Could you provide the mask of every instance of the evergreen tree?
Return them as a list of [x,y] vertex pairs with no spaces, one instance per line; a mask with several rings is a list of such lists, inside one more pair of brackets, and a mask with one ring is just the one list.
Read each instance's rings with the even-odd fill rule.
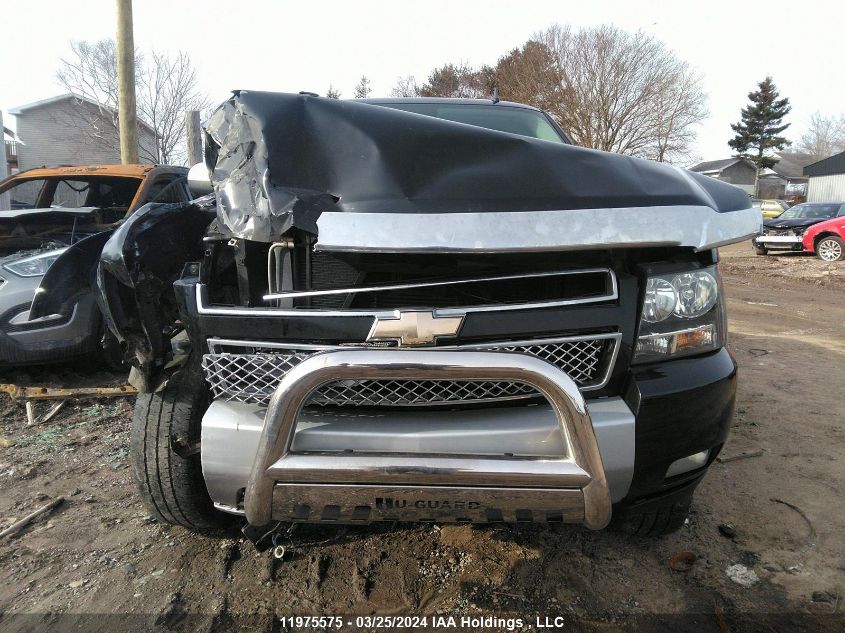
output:
[[730,126],[737,135],[727,143],[735,150],[737,156],[750,160],[756,165],[755,195],[760,169],[773,167],[779,161],[768,152],[772,150],[780,150],[790,142],[780,134],[789,127],[788,123],[784,124],[783,119],[791,110],[788,98],[781,98],[772,78],[767,76],[758,86],[758,90],[748,94],[750,104],[742,109],[740,122]]
[[372,91],[370,84],[370,80],[364,75],[363,75],[354,90],[354,98],[359,99],[367,98]]
[[332,99],[340,99],[341,95],[341,92],[330,84],[325,97]]

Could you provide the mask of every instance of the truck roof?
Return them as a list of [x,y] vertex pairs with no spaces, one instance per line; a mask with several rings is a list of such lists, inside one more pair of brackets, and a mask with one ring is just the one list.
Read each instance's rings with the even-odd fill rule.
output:
[[415,104],[437,104],[441,103],[455,105],[484,105],[494,107],[507,107],[531,110],[541,112],[541,110],[532,106],[516,102],[502,101],[494,101],[489,99],[456,98],[436,97],[401,97],[397,98],[375,98],[355,99],[365,103],[378,104],[406,103]]

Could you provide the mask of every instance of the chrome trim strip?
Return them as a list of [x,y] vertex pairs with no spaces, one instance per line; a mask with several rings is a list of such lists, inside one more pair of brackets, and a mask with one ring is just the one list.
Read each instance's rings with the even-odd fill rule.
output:
[[325,290],[297,291],[267,294],[261,297],[265,300],[304,298],[308,297],[363,293],[388,291],[418,288],[447,286],[471,283],[502,281],[506,280],[561,276],[577,274],[604,273],[610,272],[608,268],[594,268],[592,269],[552,271],[473,278],[462,278],[438,281],[424,281],[415,283],[389,284],[356,288],[345,288]]
[[[398,318],[401,311],[397,309],[377,310],[328,310],[306,309],[287,309],[256,307],[246,308],[242,307],[212,306],[207,302],[207,286],[198,283],[195,288],[198,313],[204,315],[228,316],[305,316],[340,317],[357,317],[368,316],[386,318]],[[435,316],[457,316],[477,312],[507,311],[569,306],[614,301],[618,299],[618,285],[615,273],[610,268],[575,270],[572,274],[583,272],[607,272],[611,283],[611,291],[603,295],[578,299],[513,304],[443,308],[430,308]]]
[[431,214],[324,212],[317,220],[319,235],[315,251],[432,253],[463,252],[531,252],[666,246],[691,247],[700,251],[743,240],[760,232],[762,221],[759,211],[753,208],[727,212],[718,212],[705,205],[669,206],[509,212]]
[[[614,369],[618,354],[622,333],[602,333],[600,334],[531,339],[433,347],[403,348],[403,351],[474,351],[487,350],[506,347],[565,343],[589,340],[612,340],[613,344],[604,374],[600,383],[581,388],[581,391],[591,391],[600,389],[606,386]],[[277,349],[320,352],[325,351],[342,351],[357,348],[353,345],[326,345],[286,343],[267,341],[257,341],[208,337],[207,342],[211,354],[223,353],[220,348],[224,346],[235,347],[261,347]],[[376,347],[361,347],[366,350],[396,351],[392,348],[387,350]],[[520,396],[507,399],[521,399],[534,396]]]
[[[462,493],[471,493],[482,501],[505,488],[546,488],[573,493],[580,490],[583,501],[583,523],[589,529],[602,529],[609,522],[611,510],[610,494],[596,437],[586,405],[574,382],[545,361],[523,355],[486,352],[446,352],[386,350],[351,350],[319,354],[300,363],[282,379],[268,407],[259,444],[245,492],[244,507],[247,520],[254,525],[266,525],[275,517],[289,516],[296,506],[298,484],[306,484],[315,498],[313,505],[338,503],[337,495],[320,496],[314,486],[321,484],[366,484],[372,496],[397,485],[451,487]],[[458,380],[509,380],[530,384],[545,396],[555,413],[566,450],[558,459],[531,459],[421,456],[388,454],[374,455],[332,455],[291,453],[299,413],[311,394],[322,385],[338,380],[383,379],[429,380],[443,378]]]

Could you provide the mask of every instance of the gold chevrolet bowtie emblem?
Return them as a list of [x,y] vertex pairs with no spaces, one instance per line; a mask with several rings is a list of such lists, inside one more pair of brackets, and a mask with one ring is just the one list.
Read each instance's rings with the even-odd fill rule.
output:
[[387,340],[396,340],[400,346],[407,345],[422,345],[434,343],[439,337],[456,335],[462,324],[464,316],[437,317],[430,311],[404,311],[398,313],[398,317],[391,318],[385,317],[377,317],[367,338],[368,341]]

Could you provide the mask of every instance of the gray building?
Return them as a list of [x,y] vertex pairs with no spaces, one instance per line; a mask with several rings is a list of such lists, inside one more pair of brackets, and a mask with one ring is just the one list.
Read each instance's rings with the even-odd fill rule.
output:
[[803,171],[804,175],[809,177],[807,200],[811,202],[838,202],[845,201],[845,151],[806,166]]
[[753,194],[755,179],[755,167],[752,162],[741,158],[734,157],[732,158],[703,162],[689,168],[691,171],[742,187],[748,194]]
[[[16,117],[16,133],[21,142],[17,148],[18,167],[21,171],[34,167],[47,166],[120,163],[120,152],[116,112],[87,99],[69,93],[10,109],[8,113]],[[150,127],[142,123],[139,126],[139,156],[141,162],[156,163],[155,134]]]
[[813,160],[805,154],[794,152],[780,152],[776,157],[778,161],[773,167],[761,170],[759,178],[759,199],[788,199],[794,202],[803,201],[807,194],[807,177],[803,175],[803,168]]

